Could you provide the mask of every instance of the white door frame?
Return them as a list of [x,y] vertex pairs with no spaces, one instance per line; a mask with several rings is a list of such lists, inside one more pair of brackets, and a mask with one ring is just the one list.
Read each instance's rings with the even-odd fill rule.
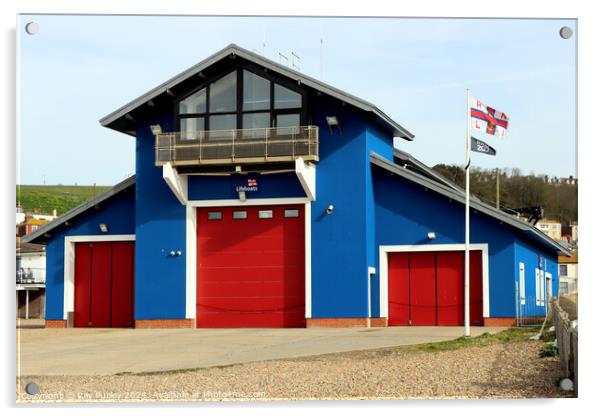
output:
[[74,312],[74,286],[75,270],[74,266],[75,258],[75,243],[84,242],[101,242],[124,241],[135,241],[135,234],[122,234],[120,235],[89,235],[67,236],[64,237],[64,288],[63,311],[63,319],[67,321],[69,312]]
[[[462,251],[466,248],[464,244],[430,244],[426,245],[383,245],[379,246],[379,270],[380,302],[380,317],[388,317],[388,254],[399,252],[420,252],[443,251]],[[482,250],[482,261],[483,317],[488,318],[490,313],[489,308],[489,271],[488,244],[470,244],[470,250]]]
[[197,296],[196,292],[197,274],[197,208],[243,206],[282,205],[304,205],[304,214],[305,240],[304,244],[305,266],[305,318],[311,318],[312,314],[311,277],[312,279],[311,266],[311,202],[306,198],[259,198],[255,199],[248,199],[244,201],[232,200],[189,201],[186,208],[186,251],[187,255],[186,262],[186,318],[191,319],[196,319],[196,304]]

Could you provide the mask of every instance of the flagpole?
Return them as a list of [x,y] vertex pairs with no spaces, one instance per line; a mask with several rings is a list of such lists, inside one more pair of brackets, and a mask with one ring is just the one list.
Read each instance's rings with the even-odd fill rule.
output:
[[465,254],[464,277],[464,316],[465,336],[470,337],[470,252],[469,248],[470,240],[470,209],[469,205],[470,185],[470,159],[471,145],[470,147],[471,115],[470,90],[468,87],[466,91],[467,101],[467,114],[466,137],[466,143],[465,188]]

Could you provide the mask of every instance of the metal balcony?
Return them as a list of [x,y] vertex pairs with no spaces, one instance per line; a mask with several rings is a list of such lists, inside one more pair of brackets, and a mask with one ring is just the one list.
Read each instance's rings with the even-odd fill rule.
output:
[[172,132],[157,134],[155,147],[156,155],[156,165],[160,166],[170,162],[174,166],[218,165],[275,162],[286,162],[301,158],[306,161],[319,161],[318,144],[318,126],[297,126],[295,127],[285,127],[242,129],[187,132]]

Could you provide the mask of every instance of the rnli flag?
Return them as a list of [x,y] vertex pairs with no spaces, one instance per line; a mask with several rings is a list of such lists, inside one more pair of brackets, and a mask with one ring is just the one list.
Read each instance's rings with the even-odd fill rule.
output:
[[481,131],[487,134],[503,137],[505,136],[509,121],[508,117],[504,113],[494,109],[471,97],[471,124],[473,129]]

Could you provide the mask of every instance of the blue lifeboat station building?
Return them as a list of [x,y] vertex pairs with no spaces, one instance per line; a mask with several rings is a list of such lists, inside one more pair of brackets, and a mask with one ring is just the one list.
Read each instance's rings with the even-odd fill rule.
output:
[[464,191],[394,145],[394,137],[412,141],[415,136],[373,104],[232,44],[101,119],[101,125],[127,135],[136,142],[136,173],[100,196],[70,211],[23,239],[47,244],[46,319],[47,327],[133,327],[137,328],[286,327],[463,326],[465,302],[470,302],[471,325],[513,325],[518,315],[545,316],[547,299],[558,294],[557,255],[568,250],[529,224],[471,197],[470,299],[464,299]]

